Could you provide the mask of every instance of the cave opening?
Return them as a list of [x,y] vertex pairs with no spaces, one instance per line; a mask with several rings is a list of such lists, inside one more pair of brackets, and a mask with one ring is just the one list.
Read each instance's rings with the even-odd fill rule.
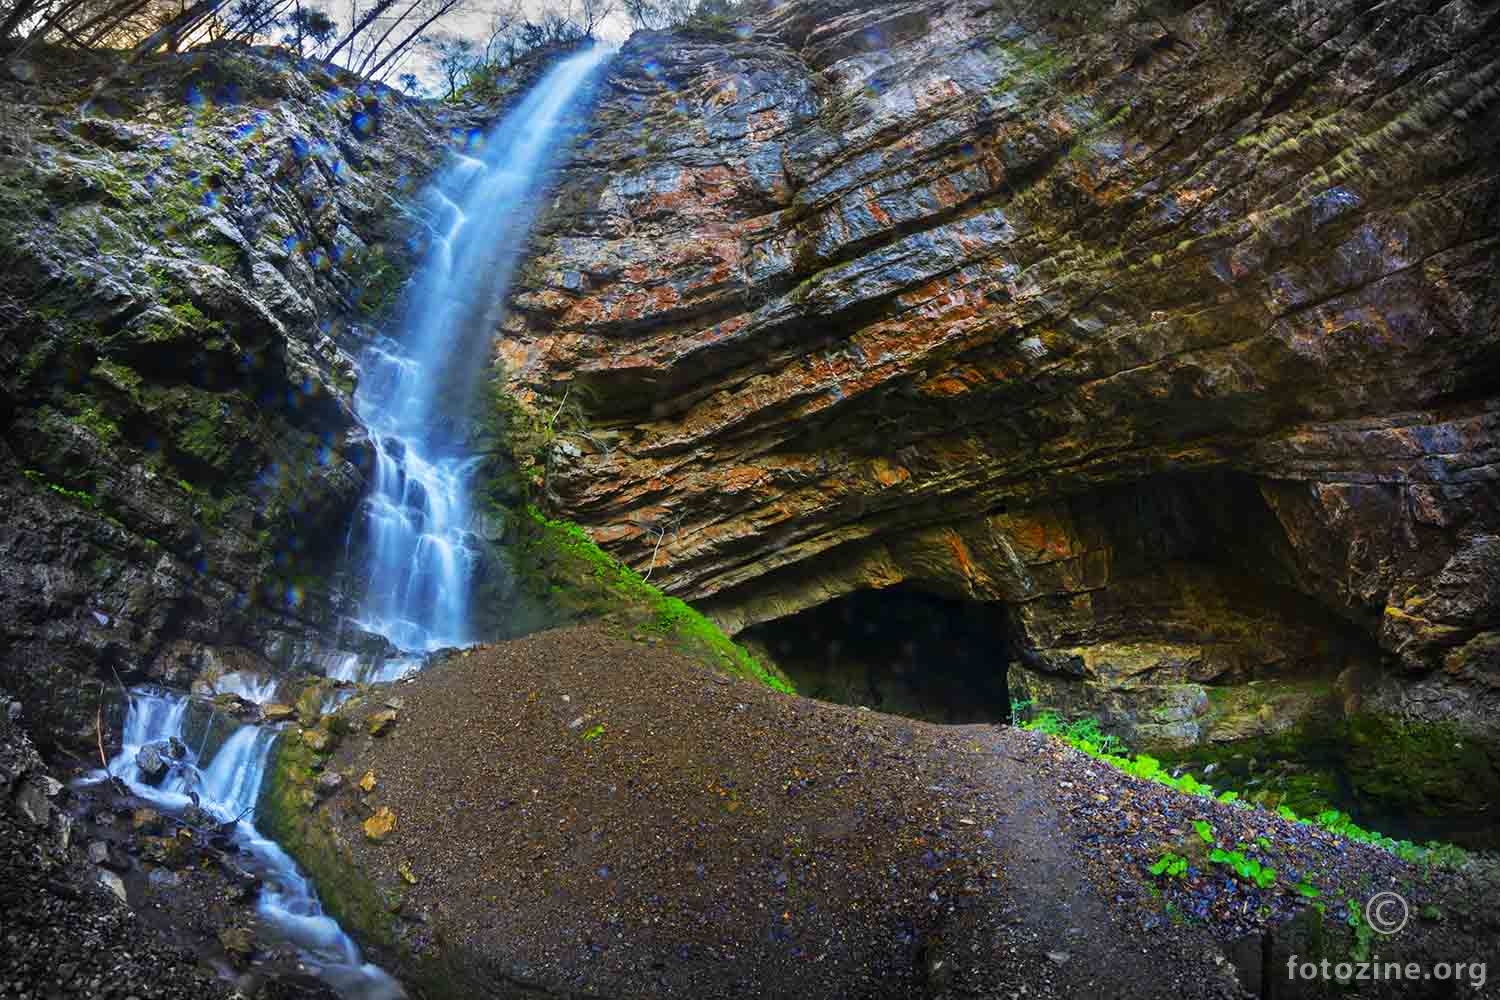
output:
[[749,627],[738,638],[766,655],[784,670],[804,696],[933,722],[950,724],[1008,722],[1011,714],[1006,672],[1011,655],[1004,605],[949,598],[912,584],[903,583],[880,589],[860,590],[792,615]]

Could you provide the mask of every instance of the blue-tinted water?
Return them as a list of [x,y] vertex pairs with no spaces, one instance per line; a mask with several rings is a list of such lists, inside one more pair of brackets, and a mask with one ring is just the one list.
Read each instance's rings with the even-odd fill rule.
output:
[[[484,367],[507,285],[522,251],[555,156],[568,139],[569,114],[610,52],[597,47],[574,55],[556,65],[475,149],[456,157],[425,192],[434,222],[431,246],[407,297],[400,328],[365,351],[356,408],[376,444],[377,462],[363,517],[367,586],[359,624],[410,654],[471,642],[469,599],[478,555],[470,529],[468,478],[477,463],[453,428],[468,409],[464,389]],[[266,922],[297,945],[305,962],[344,996],[375,1000],[406,996],[398,982],[363,959],[356,944],[321,907],[313,887],[286,852],[255,829],[255,808],[276,735],[273,727],[243,725],[207,760],[199,761],[191,749],[159,786],[144,783],[135,758],[142,745],[182,737],[189,700],[182,695],[139,689],[131,694],[122,752],[110,763],[109,773],[124,780],[135,794],[174,812],[186,809],[196,795],[201,808],[234,827],[236,841],[264,879],[257,909]],[[331,659],[324,669],[335,680],[388,682],[420,668],[421,656],[403,655],[368,664],[352,654]],[[220,678],[217,689],[260,703],[275,696],[275,681],[236,674]]]
[[406,296],[399,328],[364,351],[356,408],[376,445],[376,469],[364,512],[366,588],[359,624],[407,651],[419,652],[472,643],[469,604],[479,554],[471,530],[469,479],[479,460],[467,453],[456,425],[463,422],[476,374],[485,368],[506,290],[525,245],[550,168],[569,137],[570,113],[609,51],[593,47],[560,62],[488,136],[464,154],[457,154],[425,192],[432,229],[429,250]]

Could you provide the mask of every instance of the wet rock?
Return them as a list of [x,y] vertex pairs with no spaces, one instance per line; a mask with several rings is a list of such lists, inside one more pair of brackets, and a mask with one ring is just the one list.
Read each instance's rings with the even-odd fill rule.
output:
[[152,807],[137,807],[131,810],[131,825],[134,832],[147,834],[160,832],[165,824],[162,814]]
[[[335,616],[323,589],[290,587],[289,580],[328,573],[363,494],[371,448],[353,413],[355,327],[379,319],[412,266],[405,213],[387,211],[391,198],[408,194],[446,156],[448,127],[420,102],[383,103],[379,132],[358,133],[342,100],[322,101],[321,71],[262,52],[221,50],[163,59],[113,79],[110,97],[84,114],[50,98],[86,86],[78,64],[54,66],[44,86],[0,78],[0,100],[29,122],[29,150],[11,158],[5,202],[0,238],[7,250],[7,442],[0,501],[11,515],[0,529],[0,606],[13,639],[0,682],[28,704],[46,704],[48,739],[94,756],[97,679],[116,669],[182,687],[242,655],[264,663],[305,663]],[[220,93],[205,74],[261,94],[214,103],[212,126],[181,102],[184,94]],[[57,396],[61,378],[68,384],[66,405]],[[115,119],[92,113],[105,102]]]
[[271,703],[261,707],[262,716],[267,723],[274,724],[293,720],[297,715],[297,709],[289,704]]
[[130,865],[129,857],[116,845],[107,841],[95,840],[89,843],[87,850],[87,855],[90,862],[98,866],[122,872],[128,869]]
[[241,864],[231,852],[219,851],[212,854],[212,859],[223,876],[225,885],[224,900],[231,902],[246,902],[252,900],[260,888],[261,880],[258,876]]
[[160,892],[178,888],[183,880],[181,875],[174,871],[164,868],[153,868],[148,875],[148,882],[152,889]]
[[183,823],[190,827],[201,830],[210,830],[218,827],[220,822],[217,817],[199,805],[191,803],[181,811],[180,816]]
[[110,871],[100,870],[97,874],[98,883],[108,890],[122,903],[129,903],[126,886],[120,876]]
[[158,785],[164,780],[174,767],[186,758],[186,748],[176,737],[144,745],[137,752],[135,762],[144,782],[151,785]]
[[316,752],[324,752],[332,745],[333,739],[329,731],[322,728],[311,728],[302,730],[301,737],[303,743]]
[[320,774],[315,784],[316,791],[321,796],[331,796],[336,794],[344,788],[345,781],[344,776],[337,771],[327,770]]
[[179,868],[187,864],[193,853],[191,837],[172,836],[150,836],[138,838],[136,843],[141,856],[144,860],[171,868]]
[[217,938],[222,947],[229,953],[242,959],[247,958],[255,952],[256,946],[254,933],[250,928],[242,926],[222,928],[217,934]]
[[[55,823],[69,811],[56,808],[51,829],[43,829],[14,809],[0,807],[0,895],[4,895],[0,953],[0,994],[17,997],[110,996],[160,997],[164,1000],[228,1000],[231,990],[193,956],[168,940],[156,922],[144,919],[127,904],[141,883],[126,880],[117,872],[96,864],[101,852],[84,837],[71,847],[57,836]],[[11,792],[12,774],[41,771],[42,762],[25,735],[0,711],[0,794]],[[88,800],[109,793],[107,784],[74,788],[83,814],[114,816],[113,812]],[[0,707],[8,702],[0,690]]]

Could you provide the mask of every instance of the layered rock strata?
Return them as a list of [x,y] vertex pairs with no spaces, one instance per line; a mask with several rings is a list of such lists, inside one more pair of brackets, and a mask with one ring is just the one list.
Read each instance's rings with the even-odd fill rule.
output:
[[[904,581],[995,606],[1014,630],[1013,691],[1049,703],[1103,712],[1141,737],[1179,743],[1242,736],[1288,724],[1267,702],[1427,723],[1456,721],[1465,734],[1497,735],[1500,500],[1496,487],[1499,352],[1496,152],[1500,27],[1493,6],[1466,2],[1379,6],[1350,2],[1055,4],[813,1],[782,4],[733,27],[633,38],[615,64],[589,141],[569,164],[496,347],[504,382],[556,436],[535,455],[551,504],[623,559],[737,631],[859,590]],[[1295,682],[1244,713],[1217,713],[1213,693],[1248,681]]]

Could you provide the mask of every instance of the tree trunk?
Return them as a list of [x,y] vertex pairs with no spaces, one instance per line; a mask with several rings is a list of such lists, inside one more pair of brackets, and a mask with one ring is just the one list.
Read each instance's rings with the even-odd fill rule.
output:
[[37,8],[37,0],[17,0],[16,6],[0,25],[0,42],[7,41],[20,25]]
[[356,74],[364,75],[364,68],[376,55],[380,47],[397,27],[404,22],[423,0],[413,0],[412,4],[390,24],[375,42],[372,48],[360,61],[359,68],[355,69]]
[[453,9],[461,0],[446,0],[435,13],[422,22],[373,67],[367,75],[372,78],[378,78],[379,71],[409,45],[440,17]]
[[134,62],[146,55],[153,53],[164,45],[175,45],[185,31],[189,30],[204,17],[211,16],[224,6],[229,0],[198,0],[149,36],[132,49],[127,58],[127,62]]
[[395,0],[378,0],[374,7],[355,23],[351,29],[326,57],[325,61],[332,63],[340,52],[345,48],[377,18],[395,4]]

